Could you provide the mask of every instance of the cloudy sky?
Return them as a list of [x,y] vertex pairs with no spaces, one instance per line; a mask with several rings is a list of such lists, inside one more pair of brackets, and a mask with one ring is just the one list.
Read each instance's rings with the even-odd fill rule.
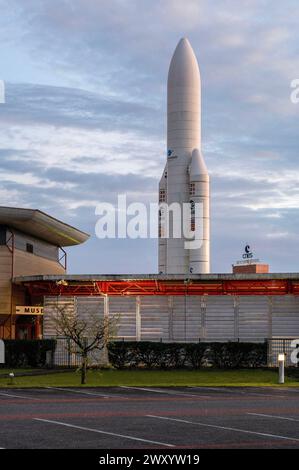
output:
[[95,236],[95,205],[104,200],[115,204],[117,195],[126,193],[129,201],[156,202],[158,183],[166,156],[166,78],[170,59],[179,38],[188,36],[197,56],[202,76],[203,150],[211,177],[212,201],[212,272],[230,272],[232,262],[240,258],[245,243],[250,243],[257,258],[270,263],[272,271],[298,271],[299,255],[299,106],[290,101],[290,82],[299,76],[299,37],[297,1],[242,0],[242,9],[238,0],[54,0],[0,0],[0,78],[6,83],[6,103],[0,106],[0,204],[39,208],[90,233],[92,238],[84,245],[69,250],[69,271],[75,273],[145,273],[157,271],[157,240],[98,240]]

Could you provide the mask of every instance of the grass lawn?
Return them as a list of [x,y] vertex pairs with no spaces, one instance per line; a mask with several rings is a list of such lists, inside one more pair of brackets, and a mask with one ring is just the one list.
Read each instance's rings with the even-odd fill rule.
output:
[[[193,371],[179,370],[164,371],[156,370],[115,370],[89,371],[87,377],[87,387],[94,387],[117,386],[123,385],[130,386],[144,386],[148,387],[155,386],[233,386],[278,386],[278,370],[218,370],[206,369]],[[14,382],[10,387],[42,387],[46,386],[69,387],[80,386],[80,372],[69,371],[67,372],[53,373],[44,375],[25,377],[15,377]],[[299,378],[286,377],[285,386],[299,386]],[[0,378],[0,387],[7,387],[9,382],[8,378]]]

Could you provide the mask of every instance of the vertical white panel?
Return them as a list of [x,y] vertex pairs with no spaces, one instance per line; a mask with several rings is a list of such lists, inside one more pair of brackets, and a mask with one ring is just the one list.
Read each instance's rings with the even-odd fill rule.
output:
[[104,297],[100,296],[96,296],[94,297],[76,297],[77,313],[79,318],[87,321],[92,318],[96,317],[97,318],[104,318],[104,301],[105,303]]
[[168,314],[169,322],[168,320],[169,336],[169,340],[170,342],[174,340],[173,323],[173,296],[168,296]]
[[122,296],[109,296],[109,315],[114,316],[118,318],[117,337],[132,341],[136,340],[136,297]]
[[61,310],[66,313],[71,314],[76,311],[76,301],[75,297],[70,297],[44,296],[44,304],[43,327],[43,337],[46,338],[57,337],[57,329],[54,321],[53,320],[54,316]]
[[202,322],[201,324],[202,316],[202,296],[187,296],[187,313],[186,336],[186,340],[192,342],[190,341],[198,342],[202,337]]
[[[71,315],[76,313],[76,297],[66,297],[48,296],[44,298],[43,334],[43,338],[55,338],[63,335],[58,331],[53,318],[61,312]],[[66,340],[58,340],[56,346],[54,357],[54,364],[61,366],[75,365],[78,358],[77,358],[75,354],[68,354]]]
[[287,295],[283,296],[272,296],[273,303],[273,307],[272,328],[273,337],[290,337],[294,338],[299,337],[299,297],[292,295]]
[[258,340],[262,341],[269,336],[269,320],[270,302],[267,296],[257,295],[259,296],[239,296],[239,337],[241,341],[254,341]]
[[234,298],[231,296],[206,296],[206,300],[207,304],[206,309],[206,339],[211,340],[219,341],[224,340],[234,340]]
[[187,296],[173,296],[173,337],[174,341],[178,341],[185,342],[187,339]]
[[168,340],[169,338],[169,317],[168,298],[165,296],[141,296],[140,301],[141,329],[141,338],[143,341],[147,340],[151,341]]
[[140,300],[140,296],[137,296],[136,299],[136,341],[140,341],[141,339],[141,319],[140,306],[141,302]]
[[233,296],[234,314],[234,340],[238,340],[240,335],[240,331],[239,314],[239,297],[237,296]]

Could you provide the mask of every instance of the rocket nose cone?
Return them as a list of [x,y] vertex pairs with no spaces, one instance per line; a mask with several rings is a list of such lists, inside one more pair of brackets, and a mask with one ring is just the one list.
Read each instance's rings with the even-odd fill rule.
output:
[[191,45],[188,39],[189,38],[183,37],[182,37],[177,45],[177,47],[180,45],[185,44],[187,46],[188,44],[191,48]]
[[188,38],[186,37],[182,37],[179,42],[178,45],[181,44],[183,45],[184,43],[185,47],[190,47],[192,50],[192,47],[190,42]]
[[191,45],[189,41],[186,37],[182,37],[184,38],[181,38],[177,45],[173,55],[173,57],[182,54],[184,50],[186,50],[185,51],[189,49],[190,50],[193,52],[192,46]]
[[193,149],[192,153],[190,169],[190,174],[191,180],[194,178],[204,175],[208,175],[208,171],[202,154],[199,149],[195,148],[197,149]]
[[171,61],[168,74],[168,86],[198,86],[200,80],[200,76],[198,64],[197,60],[191,45],[187,38],[182,38],[177,45],[173,55]]

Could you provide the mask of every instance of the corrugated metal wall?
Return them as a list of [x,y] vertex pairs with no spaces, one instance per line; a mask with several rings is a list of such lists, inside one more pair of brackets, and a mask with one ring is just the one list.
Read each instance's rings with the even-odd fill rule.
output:
[[77,312],[80,317],[81,318],[87,320],[91,315],[95,315],[98,314],[101,316],[105,315],[104,314],[104,298],[102,297],[77,297],[76,300],[76,306]]
[[119,317],[117,337],[127,340],[178,341],[226,341],[231,340],[252,341],[262,341],[266,338],[277,337],[299,337],[299,297],[294,295],[280,296],[222,296],[141,296],[135,297],[127,296],[104,298],[106,297],[45,297],[44,306],[44,337],[55,337],[55,328],[51,319],[58,303],[70,310],[77,311],[81,317],[87,317],[92,313],[98,313],[101,317],[105,312],[111,316]]
[[[57,331],[55,323],[53,320],[54,315],[56,315],[61,308],[65,313],[72,314],[76,309],[76,298],[72,297],[48,297],[44,299],[44,304],[47,312],[44,318],[43,325],[44,331],[43,333],[45,338],[52,338],[57,336]],[[76,364],[76,359],[74,354],[70,355],[66,363],[64,359],[67,353],[66,347],[66,343],[58,341],[56,347],[54,358],[54,365],[67,365]]]
[[241,296],[237,298],[238,305],[236,318],[238,326],[236,336],[240,338],[240,340],[255,340],[255,338],[269,338],[272,336],[271,313],[272,298],[264,296]]
[[[168,302],[168,297],[161,297],[159,300],[158,296],[142,296],[136,299],[139,303],[138,321],[139,319],[139,339],[144,340],[153,341],[158,339],[169,340],[170,312]],[[137,332],[138,334],[138,327]]]
[[299,324],[298,320],[299,316],[299,300],[298,296],[287,295],[285,296],[273,297],[272,325],[273,336],[280,337],[299,337]]
[[234,323],[235,323],[235,298],[231,296],[206,296],[205,321],[205,338],[209,340],[228,340],[236,338]]
[[43,334],[45,338],[53,337],[57,336],[57,333],[55,323],[53,320],[54,315],[60,310],[58,309],[63,309],[67,313],[71,314],[72,312],[76,311],[76,298],[72,297],[54,297],[48,296],[50,297],[45,297],[44,302],[45,312],[43,320]]
[[108,312],[109,316],[117,317],[118,321],[118,328],[117,335],[122,338],[126,340],[136,340],[136,297],[110,297],[108,300]]

